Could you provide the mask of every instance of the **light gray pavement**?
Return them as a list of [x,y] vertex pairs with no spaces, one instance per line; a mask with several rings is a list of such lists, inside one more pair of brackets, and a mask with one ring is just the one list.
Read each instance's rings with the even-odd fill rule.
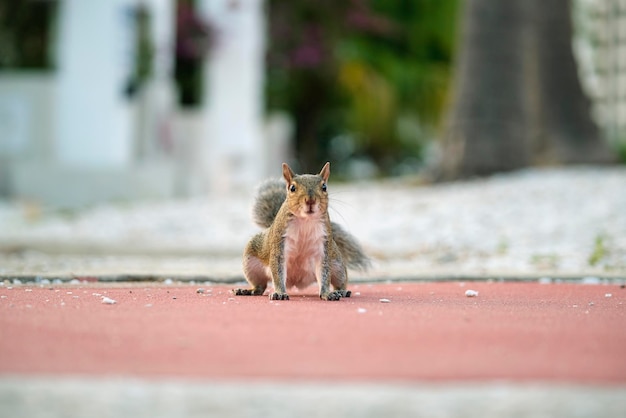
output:
[[132,417],[136,418],[211,417],[229,418],[356,417],[493,418],[537,418],[560,417],[593,418],[621,418],[626,412],[626,392],[624,388],[534,384],[512,384],[505,382],[466,384],[398,384],[387,382],[376,384],[329,382],[253,382],[247,381],[209,382],[166,380],[144,380],[116,378],[101,379],[81,378],[47,378],[1,377],[0,382],[0,418],[109,418]]

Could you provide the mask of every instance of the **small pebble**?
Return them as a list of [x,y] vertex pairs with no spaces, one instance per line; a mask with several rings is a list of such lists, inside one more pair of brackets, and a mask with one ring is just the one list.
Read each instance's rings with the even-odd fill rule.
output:
[[102,296],[102,303],[105,304],[115,304],[116,302],[116,301],[108,297],[104,296]]
[[173,280],[170,278],[166,278],[168,279],[165,279],[163,283],[166,285],[170,285],[173,284]]
[[612,295],[611,293],[606,293],[605,296],[605,298],[609,298],[613,296]]
[[365,313],[368,311],[364,308],[358,308],[357,311],[359,313]]
[[203,288],[198,288],[196,291],[196,293],[201,294],[205,293],[205,289]]
[[389,303],[392,301],[390,300],[385,298],[381,298],[380,300],[379,298],[379,302],[384,303]]
[[468,297],[474,297],[478,296],[478,291],[473,290],[469,289],[467,291],[466,289],[465,296]]

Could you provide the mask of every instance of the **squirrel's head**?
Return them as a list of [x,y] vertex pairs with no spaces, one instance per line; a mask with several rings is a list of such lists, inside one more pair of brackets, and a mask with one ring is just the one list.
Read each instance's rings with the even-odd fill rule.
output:
[[321,170],[319,174],[315,175],[310,174],[296,175],[286,163],[282,163],[283,176],[286,182],[287,194],[286,202],[291,212],[296,216],[302,218],[318,218],[327,213],[328,203],[327,182],[330,172],[330,164],[328,161]]

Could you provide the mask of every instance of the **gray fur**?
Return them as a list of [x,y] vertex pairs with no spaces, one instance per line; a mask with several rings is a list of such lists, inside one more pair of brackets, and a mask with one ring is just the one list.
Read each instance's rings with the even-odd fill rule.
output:
[[[253,205],[252,213],[253,221],[262,228],[269,228],[273,222],[279,210],[286,198],[286,185],[284,180],[280,179],[269,179],[259,185],[256,194]],[[354,269],[365,271],[370,267],[371,262],[354,236],[337,223],[331,221],[332,234],[335,241],[347,266]]]
[[370,260],[364,252],[361,246],[353,235],[348,232],[341,226],[335,222],[331,222],[333,238],[337,245],[341,253],[343,260],[348,267],[358,270],[367,271],[371,264]]
[[269,228],[273,222],[279,210],[286,198],[286,185],[283,179],[269,179],[259,185],[254,200],[252,212],[253,221],[262,228]]

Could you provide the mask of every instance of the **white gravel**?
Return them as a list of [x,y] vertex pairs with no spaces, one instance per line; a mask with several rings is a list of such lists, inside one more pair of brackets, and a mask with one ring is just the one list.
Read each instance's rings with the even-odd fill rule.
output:
[[[626,167],[578,167],[525,170],[477,180],[422,186],[411,180],[342,184],[330,183],[332,219],[344,225],[357,236],[374,260],[374,267],[370,273],[352,273],[353,278],[384,278],[488,276],[535,276],[545,281],[564,276],[601,278],[607,276],[626,277]],[[110,203],[77,211],[52,210],[32,203],[0,201],[0,276],[40,275],[44,277],[56,275],[157,274],[163,277],[181,276],[241,277],[240,254],[248,238],[258,230],[249,217],[251,192],[230,195],[167,201]]]
[[117,302],[115,300],[105,296],[102,296],[102,303],[105,304],[116,304]]

